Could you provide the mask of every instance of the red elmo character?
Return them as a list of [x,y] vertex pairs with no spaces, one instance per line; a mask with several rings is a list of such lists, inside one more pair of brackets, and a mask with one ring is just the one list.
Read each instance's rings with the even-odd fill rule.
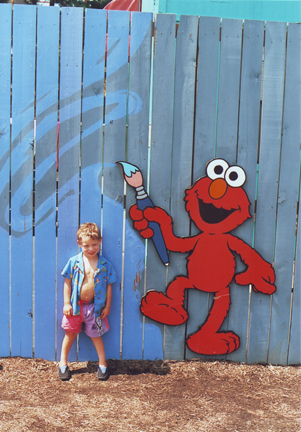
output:
[[[194,352],[206,355],[219,355],[233,352],[239,348],[239,337],[232,331],[219,331],[222,324],[229,310],[230,302],[230,284],[234,277],[237,284],[244,285],[252,284],[254,291],[272,295],[276,289],[274,285],[275,275],[272,266],[267,262],[253,249],[242,240],[229,233],[251,217],[249,211],[250,203],[246,193],[242,187],[246,179],[245,171],[237,166],[229,166],[224,159],[215,159],[207,164],[207,176],[196,181],[194,185],[186,190],[186,209],[201,233],[192,237],[181,238],[174,235],[172,218],[161,208],[157,207],[152,208],[148,207],[144,211],[138,210],[136,204],[130,208],[130,215],[134,222],[134,226],[143,238],[151,238],[153,233],[148,226],[148,222],[153,221],[159,224],[168,250],[183,253],[190,252],[187,261],[187,276],[181,275],[177,276],[168,286],[165,294],[157,291],[150,291],[142,298],[140,307],[142,314],[158,322],[169,325],[180,325],[188,319],[188,314],[184,304],[184,293],[186,289],[196,289],[206,292],[214,293],[214,299],[212,307],[206,320],[195,333],[188,336],[187,345]],[[246,270],[239,274],[235,274],[236,267],[234,253],[238,254],[246,265]]]

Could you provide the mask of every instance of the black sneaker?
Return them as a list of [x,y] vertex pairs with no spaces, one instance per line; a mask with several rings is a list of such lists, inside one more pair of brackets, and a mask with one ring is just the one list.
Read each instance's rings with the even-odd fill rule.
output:
[[69,369],[67,365],[66,368],[64,372],[61,371],[61,368],[59,368],[59,370],[58,374],[59,378],[63,381],[66,381],[70,379],[71,378],[71,374]]
[[97,378],[100,380],[104,380],[102,381],[108,380],[109,377],[108,366],[105,372],[103,373],[98,365],[97,374]]

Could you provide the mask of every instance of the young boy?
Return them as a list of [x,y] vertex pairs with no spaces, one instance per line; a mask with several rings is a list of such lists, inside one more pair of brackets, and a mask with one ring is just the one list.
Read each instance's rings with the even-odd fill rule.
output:
[[80,226],[77,232],[77,242],[82,250],[80,254],[70,258],[61,274],[65,277],[64,290],[64,301],[62,327],[66,332],[63,340],[59,368],[59,378],[62,380],[69,380],[71,376],[67,363],[68,355],[72,345],[78,334],[83,328],[86,334],[92,339],[98,355],[99,363],[97,374],[98,379],[106,381],[109,377],[105,355],[104,345],[101,336],[109,329],[107,319],[110,312],[112,293],[111,284],[116,281],[116,276],[111,263],[99,254],[99,248],[102,240],[99,228],[95,223],[85,223]]

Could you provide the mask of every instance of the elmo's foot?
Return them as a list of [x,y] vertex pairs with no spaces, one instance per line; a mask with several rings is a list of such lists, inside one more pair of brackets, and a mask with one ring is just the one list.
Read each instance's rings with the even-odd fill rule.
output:
[[155,321],[165,324],[170,325],[179,325],[184,323],[188,318],[187,311],[183,307],[183,305],[160,292],[154,291],[149,291],[141,300],[140,310],[142,314],[150,318]]
[[239,348],[240,342],[239,337],[235,333],[231,332],[219,332],[214,334],[208,333],[203,330],[201,330],[196,333],[188,337],[187,344],[189,349],[196,353],[206,355],[221,355],[233,352]]

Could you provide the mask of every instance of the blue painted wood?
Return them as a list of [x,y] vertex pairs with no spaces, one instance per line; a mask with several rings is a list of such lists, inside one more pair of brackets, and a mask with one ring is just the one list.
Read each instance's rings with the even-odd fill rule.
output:
[[[192,177],[192,165],[194,122],[195,84],[198,23],[198,18],[194,17],[182,16],[177,35],[176,56],[175,85],[174,108],[173,150],[172,161],[172,172],[171,189],[172,193],[171,202],[171,215],[173,218],[175,234],[179,236],[190,236],[190,220],[185,208],[184,200],[185,193],[185,189],[190,186]],[[183,358],[185,350],[185,325],[180,326],[166,326],[165,358],[170,359],[178,359]],[[185,257],[181,254],[170,254],[169,281],[179,274],[187,274]]]
[[[79,221],[93,220],[102,225],[104,237],[103,253],[114,265],[119,280],[113,287],[113,302],[110,319],[111,330],[104,337],[108,358],[118,358],[122,349],[124,358],[169,358],[184,359],[198,356],[185,349],[185,335],[195,330],[211,303],[197,291],[189,294],[189,319],[187,327],[163,327],[145,318],[144,348],[142,344],[143,321],[137,306],[144,287],[143,261],[145,246],[127,218],[128,207],[135,201],[134,191],[127,187],[127,204],[123,206],[123,181],[115,160],[127,160],[141,167],[147,184],[147,152],[150,81],[150,36],[152,20],[149,15],[133,14],[131,25],[131,58],[128,66],[129,13],[113,11],[109,13],[109,23],[105,118],[105,142],[102,150],[102,126],[106,15],[104,11],[86,12],[83,78],[82,111],[81,106],[83,10],[63,8],[62,12],[62,30],[60,90],[60,129],[58,271],[58,355],[63,335],[60,325],[63,303],[61,270],[69,257],[77,253],[76,232]],[[240,66],[239,37],[241,28],[236,21],[223,20],[221,50],[219,63],[218,19],[200,18],[198,75],[195,83],[196,59],[197,17],[183,17],[176,42],[174,36],[175,16],[159,15],[155,23],[150,180],[150,194],[154,204],[162,206],[173,216],[175,234],[190,235],[196,232],[184,208],[183,196],[187,187],[204,173],[205,164],[214,154],[216,111],[217,72],[220,66],[219,97],[216,154],[245,168],[247,175],[246,189],[254,211],[261,68],[262,22],[245,21],[244,25],[241,75],[236,73]],[[11,267],[12,355],[32,356],[33,342],[36,356],[54,360],[55,308],[55,192],[58,49],[58,10],[15,5],[14,11],[13,83],[12,92],[12,214]],[[267,22],[266,27],[257,211],[254,241],[255,248],[268,261],[275,261],[277,291],[272,298],[255,292],[250,296],[246,287],[232,285],[229,319],[224,325],[241,336],[241,348],[226,358],[243,362],[248,348],[248,363],[267,361],[275,364],[300,363],[300,228],[298,232],[293,298],[290,291],[295,245],[295,217],[299,186],[300,157],[299,148],[300,84],[300,26],[290,24],[287,39],[287,60],[285,72],[286,24]],[[11,5],[0,5],[0,98],[0,161],[1,190],[0,241],[8,252],[8,192],[10,153],[9,145],[10,71],[10,23]],[[186,274],[185,255],[171,253],[171,266],[167,273],[150,243],[147,254],[148,264],[146,287],[165,291],[166,281],[181,273]],[[1,316],[3,332],[0,355],[10,355],[9,320],[9,266],[7,253],[2,256],[3,276],[1,298],[4,310]],[[34,91],[35,75],[36,81],[35,234],[35,274],[32,270],[32,215]],[[91,341],[80,336],[79,360],[97,359]],[[249,221],[233,232],[251,245],[253,236],[253,223]],[[35,72],[35,28],[36,12],[38,17],[37,32],[37,68]],[[35,303],[33,307],[31,294],[34,273]],[[75,343],[69,360],[77,359]],[[20,270],[24,276],[21,291],[18,277]],[[122,346],[120,342],[120,324],[124,324]],[[34,311],[35,323],[34,341],[31,315]],[[249,348],[247,343],[249,311],[250,315]],[[176,68],[174,77],[175,42],[177,46]],[[81,111],[83,123],[80,144],[80,127]],[[51,261],[45,271],[44,260]]]
[[[292,314],[290,334],[289,348],[288,357],[288,364],[301,364],[301,337],[300,333],[301,325],[301,231],[300,227],[301,225],[299,216],[298,225],[297,245],[296,247],[294,285],[293,290]],[[301,165],[301,159],[300,161],[300,167]]]
[[0,300],[2,307],[2,312],[0,318],[0,326],[2,330],[0,349],[0,357],[10,356],[10,331],[9,304],[10,300],[9,287],[9,224],[8,215],[5,214],[9,206],[10,148],[10,85],[11,47],[11,5],[1,4],[0,8],[0,98],[1,102],[0,107],[0,182],[1,186],[0,191],[1,202],[0,225],[0,231],[1,257],[0,261],[1,281]]
[[193,182],[205,174],[205,167],[207,162],[214,158],[215,153],[216,129],[217,98],[219,71],[220,44],[219,40],[220,32],[220,18],[211,18],[200,17],[199,26],[199,38],[198,42],[199,50],[198,60],[197,79],[196,111],[195,130],[194,158],[193,177]]
[[[14,34],[12,86],[12,125],[11,170],[11,192],[12,196],[11,207],[12,220],[11,225],[12,232],[11,243],[11,355],[16,356],[31,357],[33,352],[32,321],[33,312],[32,291],[32,255],[33,251],[32,214],[33,155],[34,98],[35,80],[35,42],[36,20],[36,8],[32,6],[15,5],[14,10],[13,30]],[[22,274],[22,284],[20,284],[20,274]]]
[[[55,343],[56,321],[55,313],[56,307],[56,287],[54,281],[56,277],[56,176],[57,154],[57,128],[58,106],[58,60],[59,38],[59,8],[38,8],[37,38],[36,95],[37,102],[36,107],[37,124],[36,128],[35,183],[35,321],[35,356],[46,359],[55,360]],[[45,244],[47,244],[47,266],[45,254]]]
[[[58,287],[57,302],[57,352],[59,358],[64,331],[60,327],[63,314],[63,289],[64,279],[60,274],[65,265],[70,257],[76,255],[78,251],[76,240],[76,233],[79,222],[79,171],[80,137],[81,92],[82,58],[83,16],[83,10],[79,8],[62,8],[61,13],[61,45],[60,68],[60,107],[59,118],[60,122],[59,139],[58,211],[58,248],[57,267],[58,271],[57,280]],[[75,342],[69,356],[69,361],[77,359],[77,350]]]
[[[205,171],[206,163],[214,158],[215,146],[217,99],[220,46],[219,38],[220,32],[220,18],[208,18],[200,17],[199,24],[199,33],[198,44],[199,50],[197,76],[197,87],[195,117],[195,128],[193,162],[193,182],[205,175]],[[189,297],[188,306],[189,320],[187,324],[187,334],[193,333],[206,319],[209,312],[209,302],[212,295],[202,292],[195,290],[191,290],[187,293]],[[206,356],[199,355],[186,348],[186,358],[206,358]],[[191,234],[194,235],[199,232],[192,221],[191,226]]]
[[[171,167],[170,163],[166,165],[162,166],[163,160],[171,160],[173,105],[174,77],[175,49],[175,17],[166,15],[157,15],[154,24],[154,45],[151,122],[152,123],[151,136],[150,165],[150,195],[155,205],[160,206],[169,212],[169,191],[170,185]],[[164,352],[164,326],[145,317],[144,342],[144,358],[148,359],[163,358]],[[152,244],[148,243],[147,258],[146,290],[152,289],[165,290],[166,278],[166,270]],[[163,186],[158,188],[158,184]]]
[[[274,256],[275,225],[278,187],[278,178],[280,159],[280,154],[284,77],[286,34],[286,24],[282,23],[266,22],[263,93],[262,110],[262,123],[260,145],[258,191],[257,207],[255,231],[255,248],[265,260],[273,264]],[[252,298],[251,304],[250,335],[248,362],[268,362],[268,348],[270,313],[271,297],[257,292]]]
[[231,165],[236,163],[236,153],[238,126],[239,100],[240,71],[241,59],[242,29],[242,21],[226,19],[222,21],[221,36],[220,61],[219,83],[218,106],[217,131],[216,146],[216,157],[223,158]]
[[[144,176],[146,186],[147,184],[148,143],[149,125],[150,86],[151,68],[151,59],[153,16],[150,14],[131,13],[131,30],[129,76],[128,123],[127,150],[127,160],[139,167]],[[143,342],[143,321],[139,306],[141,297],[144,291],[145,248],[138,234],[134,231],[132,226],[126,226],[125,245],[124,290],[124,307],[122,357],[126,359],[141,359]],[[135,189],[127,186],[126,203],[126,212],[127,216],[130,205],[135,204]],[[128,225],[132,225],[130,219]]]
[[103,211],[103,253],[112,263],[118,276],[113,288],[112,306],[110,316],[110,331],[104,335],[106,354],[108,358],[119,358],[121,354],[120,341],[120,327],[123,323],[121,319],[121,305],[123,297],[122,280],[123,242],[124,231],[123,226],[124,215],[123,210],[123,201],[124,193],[119,166],[113,163],[119,160],[125,160],[126,128],[128,73],[129,22],[129,12],[109,11],[108,26],[108,47],[106,89],[105,122],[104,149],[104,163],[103,180],[104,184]]
[[[254,216],[256,192],[257,154],[257,146],[259,134],[259,123],[261,88],[261,79],[264,27],[264,23],[260,21],[245,21],[243,32],[243,44],[241,78],[240,105],[239,112],[238,142],[237,155],[237,164],[245,170],[247,175],[247,180],[243,187],[247,194],[251,204],[250,209],[251,216]],[[249,303],[249,287],[237,285],[234,281],[231,285],[231,304],[229,312],[228,328],[240,336],[240,348],[226,357],[230,360],[242,362],[246,361],[247,355]],[[250,219],[234,230],[233,235],[237,236],[251,246],[253,242],[253,219]],[[242,271],[246,268],[239,257],[237,260],[236,274]]]
[[273,296],[269,353],[268,362],[274,364],[286,364],[287,358],[289,335],[291,295],[293,263],[295,252],[295,225],[299,187],[299,164],[301,133],[300,123],[301,113],[301,48],[300,44],[301,38],[301,29],[299,24],[290,24],[288,28],[285,82],[285,92],[283,114],[283,123],[280,172],[277,211],[277,220],[275,252],[275,265],[278,290]]
[[[173,116],[174,73],[175,69],[175,34],[176,24],[174,15],[157,14],[154,24],[154,46],[153,69],[151,128],[150,168],[150,179],[149,194],[154,204],[163,208],[170,214],[170,192],[171,170]],[[144,359],[164,358],[164,325],[153,321],[146,317],[144,331]],[[153,289],[165,292],[167,279],[167,269],[162,263],[153,245],[149,245],[147,252],[146,290]]]
[[[81,164],[81,188],[80,211],[80,223],[89,222],[95,222],[101,229],[101,210],[102,192],[101,188],[102,166],[103,138],[104,87],[107,12],[103,10],[93,10],[87,9],[85,14],[83,82],[82,119]],[[79,336],[79,350],[78,357],[80,361],[91,360],[98,360],[97,354],[92,341],[83,331]]]

